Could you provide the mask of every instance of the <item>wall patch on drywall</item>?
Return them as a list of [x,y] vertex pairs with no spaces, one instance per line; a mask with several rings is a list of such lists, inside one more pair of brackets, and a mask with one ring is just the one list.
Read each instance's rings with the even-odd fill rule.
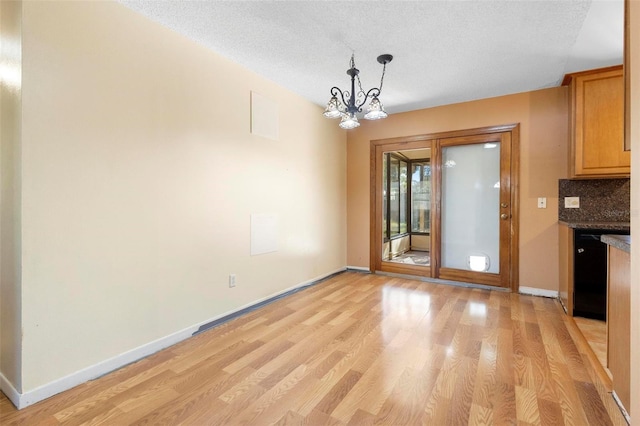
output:
[[277,241],[278,231],[278,223],[277,216],[273,214],[264,213],[262,214],[251,214],[251,255],[253,256],[277,251],[278,247]]
[[263,137],[274,140],[279,140],[279,117],[278,104],[274,101],[255,92],[251,91],[251,134]]

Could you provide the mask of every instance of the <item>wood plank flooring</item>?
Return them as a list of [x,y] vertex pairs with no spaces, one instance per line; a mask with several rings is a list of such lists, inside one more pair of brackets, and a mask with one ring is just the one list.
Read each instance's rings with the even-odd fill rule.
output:
[[600,363],[607,372],[607,326],[605,321],[598,320],[580,317],[574,317],[573,319],[591,348]]
[[0,424],[5,426],[18,424],[193,425],[301,425],[584,425],[626,425],[613,400],[596,375],[583,346],[575,343],[568,329],[565,315],[556,300],[487,290],[440,285],[384,276],[346,272],[190,339],[129,366],[17,412],[3,395],[0,399]]

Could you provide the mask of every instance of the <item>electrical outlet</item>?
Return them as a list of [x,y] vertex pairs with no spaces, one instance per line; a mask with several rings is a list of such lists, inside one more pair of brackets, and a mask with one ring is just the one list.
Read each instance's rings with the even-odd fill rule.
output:
[[565,197],[564,200],[564,207],[567,208],[579,208],[580,206],[580,198],[578,197]]
[[543,209],[547,208],[546,207],[546,197],[539,197],[538,200],[538,208]]
[[236,275],[234,274],[230,274],[229,277],[229,287],[232,288],[236,286]]

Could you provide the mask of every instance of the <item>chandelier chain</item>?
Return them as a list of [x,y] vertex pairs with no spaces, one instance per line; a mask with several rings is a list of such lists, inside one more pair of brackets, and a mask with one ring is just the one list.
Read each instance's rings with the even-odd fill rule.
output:
[[[365,93],[362,87],[359,75],[356,75],[356,78],[358,85],[359,90],[357,94],[357,97],[360,98],[361,94],[363,94]],[[354,54],[353,52],[351,57],[350,64],[350,68],[356,68],[355,63]]]
[[380,95],[382,91],[383,83],[384,78],[386,69],[386,64],[387,63],[383,64],[383,69],[381,77],[381,81],[380,82],[378,95]]
[[[382,73],[378,92],[377,96],[381,95],[383,84],[384,78],[386,70],[386,63],[383,64],[383,69]],[[359,98],[360,96],[365,94],[365,92],[362,87],[361,82],[361,81],[358,74],[356,78],[358,85],[359,90],[357,94]],[[350,62],[350,68],[355,68],[355,64],[354,55],[352,52],[352,56]]]

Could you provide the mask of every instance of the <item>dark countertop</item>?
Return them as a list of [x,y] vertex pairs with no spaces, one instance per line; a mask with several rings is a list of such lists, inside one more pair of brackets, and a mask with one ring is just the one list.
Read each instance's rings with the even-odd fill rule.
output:
[[629,235],[608,235],[606,234],[601,236],[601,241],[613,247],[617,248],[626,252],[630,252],[631,239]]
[[607,222],[585,221],[564,221],[560,220],[559,223],[573,229],[598,229],[607,230],[626,231],[630,231],[630,222]]

